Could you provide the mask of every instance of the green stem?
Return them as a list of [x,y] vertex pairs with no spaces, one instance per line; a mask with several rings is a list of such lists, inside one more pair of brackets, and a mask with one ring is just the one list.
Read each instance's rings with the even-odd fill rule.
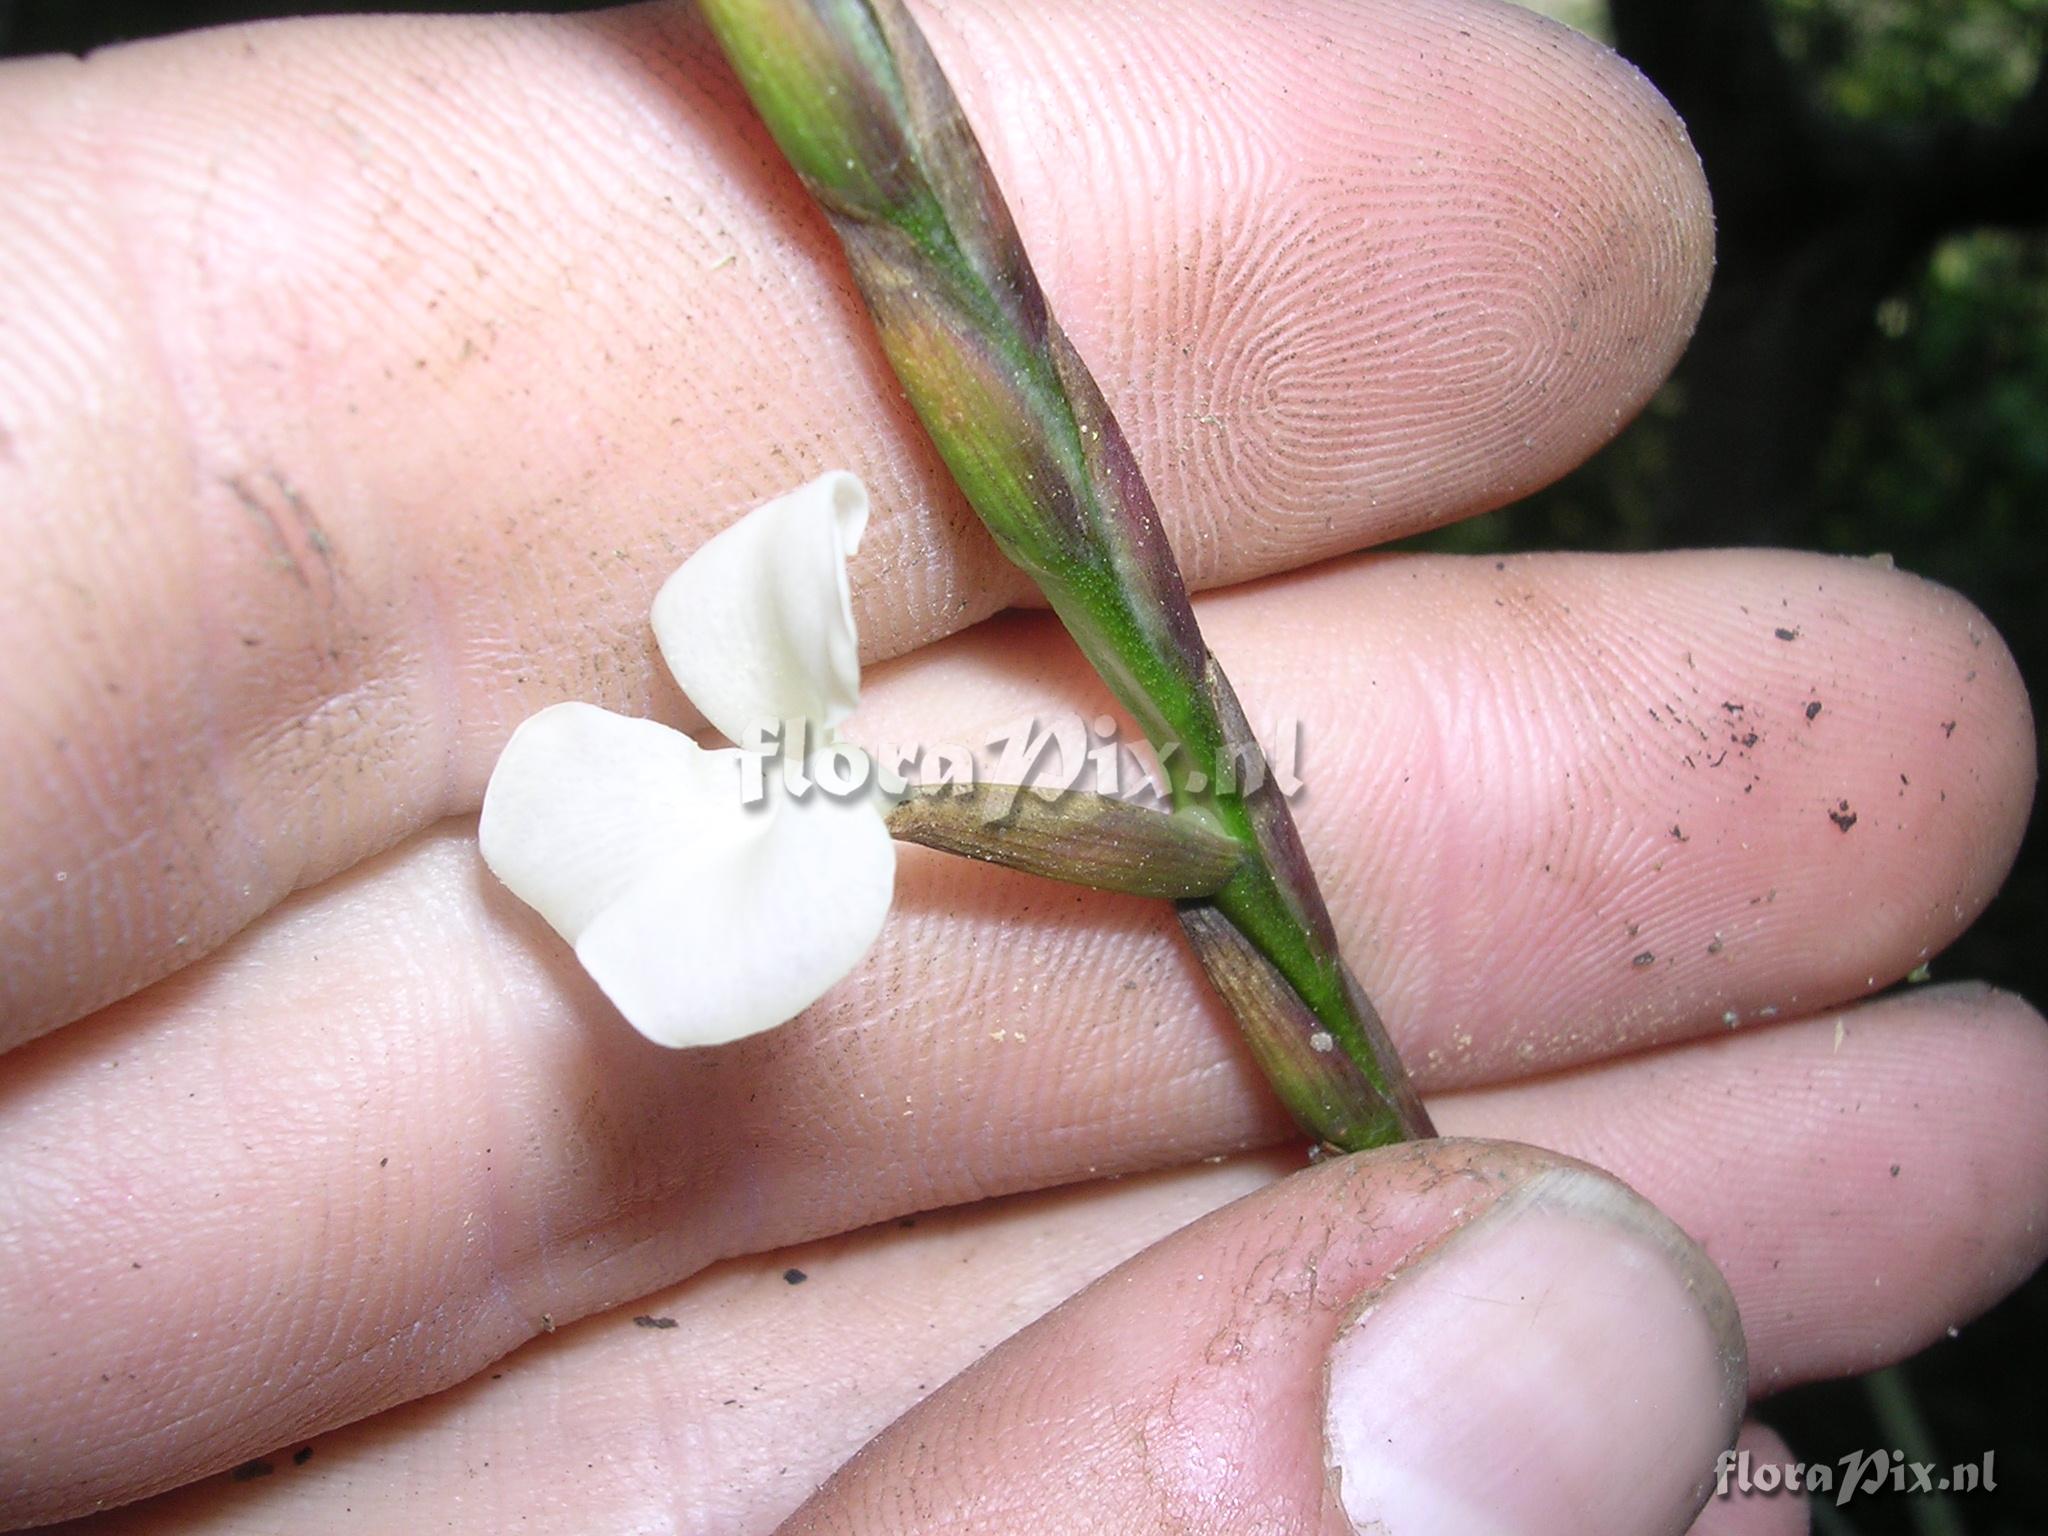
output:
[[955,479],[1007,555],[1029,573],[1100,674],[1160,752],[1177,812],[1206,820],[1243,850],[1243,863],[1215,895],[1182,903],[1182,925],[1280,1095],[1308,1132],[1347,1151],[1433,1132],[1373,1007],[1349,974],[1291,817],[1228,682],[1205,645],[1159,517],[1129,446],[1090,374],[1052,316],[979,146],[923,37],[898,0],[702,0],[707,19],[778,144],[834,224],[892,366]]

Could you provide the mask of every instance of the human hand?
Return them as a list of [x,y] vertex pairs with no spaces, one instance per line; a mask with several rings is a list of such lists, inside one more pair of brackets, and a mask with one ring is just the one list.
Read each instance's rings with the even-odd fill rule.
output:
[[[0,490],[16,560],[6,572],[6,1062],[0,1065],[0,1511],[19,1524],[206,1479],[101,1529],[767,1529],[901,1413],[806,1517],[827,1529],[1315,1529],[1324,1518],[1323,1366],[1353,1308],[1393,1273],[1388,1305],[1347,1339],[1425,1331],[1442,1375],[1394,1396],[1400,1422],[1478,1432],[1534,1530],[1596,1528],[1587,1499],[1619,1530],[1667,1529],[1699,1470],[1671,1454],[1721,1427],[1709,1318],[1675,1296],[1643,1213],[1536,1152],[1461,1142],[1359,1158],[1284,1180],[1154,1248],[1174,1227],[1286,1169],[1273,1153],[1205,1166],[1288,1134],[1162,910],[905,852],[892,923],[863,969],[799,1022],[729,1049],[670,1055],[631,1036],[538,922],[479,873],[472,812],[510,725],[565,696],[686,720],[644,630],[654,585],[720,522],[832,463],[861,472],[878,508],[854,581],[872,670],[857,724],[875,740],[962,740],[1025,711],[1098,708],[1094,680],[1044,616],[988,617],[1028,595],[945,485],[871,343],[829,243],[690,21],[665,6],[578,20],[298,23],[2,71]],[[2023,690],[1997,638],[1954,596],[1872,565],[1777,553],[1316,563],[1510,498],[1563,472],[1642,402],[1683,344],[1710,262],[1705,195],[1676,126],[1625,68],[1519,13],[1449,5],[1302,3],[1184,17],[1168,5],[947,8],[927,19],[1070,331],[1125,418],[1196,585],[1273,579],[1205,602],[1203,624],[1256,718],[1306,721],[1300,817],[1352,957],[1450,1134],[1531,1142],[1612,1169],[1701,1242],[1739,1302],[1754,1389],[1881,1364],[1985,1306],[2040,1259],[2046,1051],[2023,1004],[1950,987],[1857,1006],[1958,933],[1993,892],[2016,846],[2034,773]],[[1532,1363],[1450,1311],[1487,1251],[1509,1276],[1561,1275],[1515,1336],[1572,1343],[1567,1364]],[[941,1388],[984,1350],[1141,1247],[1138,1265]],[[1788,1504],[1715,1507],[1724,1530],[1790,1529]],[[1625,1270],[1642,1288],[1590,1322],[1550,1298],[1616,1297]],[[1641,1321],[1621,1362],[1594,1359],[1611,1315]],[[1565,1401],[1593,1415],[1556,1446],[1535,1437]]]

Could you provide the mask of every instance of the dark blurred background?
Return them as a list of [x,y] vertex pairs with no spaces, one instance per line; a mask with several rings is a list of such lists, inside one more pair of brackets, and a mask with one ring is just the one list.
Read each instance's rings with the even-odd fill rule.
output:
[[[2039,693],[2048,673],[2048,392],[2048,0],[1536,0],[1535,7],[1612,42],[1654,80],[1685,117],[1706,165],[1719,216],[1719,272],[1697,337],[1671,383],[1621,439],[1567,480],[1524,503],[1411,543],[1470,552],[1551,547],[1635,549],[1761,542],[1851,553],[1889,552],[1906,568],[1953,585],[1986,609]],[[1789,1392],[1764,1410],[1802,1459],[1831,1462],[1852,1450],[1891,1446],[1944,1466],[1996,1451],[1997,1492],[1953,1498],[1876,1495],[1814,1513],[1819,1533],[2038,1536],[2048,1533],[2048,1476],[2039,1375],[2048,1334],[2048,1277],[2040,1277],[1995,1313],[1894,1371]],[[316,11],[590,9],[592,5],[297,4],[237,0],[0,0],[0,52],[74,51],[206,24]],[[2004,895],[1933,968],[1938,977],[1979,977],[2048,1001],[2048,840],[2036,808],[2036,826]]]

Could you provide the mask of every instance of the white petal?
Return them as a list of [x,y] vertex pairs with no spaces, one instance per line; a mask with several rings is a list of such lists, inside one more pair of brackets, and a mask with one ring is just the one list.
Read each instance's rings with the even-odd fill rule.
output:
[[683,690],[711,724],[734,742],[744,741],[749,727],[803,718],[836,727],[852,710],[858,697],[859,660],[845,561],[857,550],[868,516],[868,496],[856,476],[837,470],[754,510],[699,548],[665,583],[654,603],[652,621],[661,652]]
[[742,805],[739,751],[707,752],[675,730],[581,704],[562,704],[533,716],[515,732],[491,778],[479,827],[479,844],[488,867],[571,943],[588,972],[634,1027],[661,1044],[717,1044],[776,1026],[801,1012],[858,963],[881,928],[893,889],[894,846],[872,799],[835,799],[815,790],[800,802],[774,793],[763,805]]
[[740,804],[735,753],[708,753],[685,735],[650,720],[628,718],[585,703],[564,703],[542,710],[521,724],[508,742],[487,786],[479,826],[480,852],[493,873],[573,945],[596,918],[660,865],[705,858],[715,848],[743,845],[759,836],[760,821]]
[[881,816],[868,800],[834,800],[814,790],[801,803],[779,798],[758,812],[768,824],[758,841],[693,869],[673,864],[639,883],[592,924],[577,944],[578,957],[626,1017],[647,1037],[671,1046],[719,1044],[772,1028],[800,1014],[857,965],[878,936],[892,897],[896,849]]

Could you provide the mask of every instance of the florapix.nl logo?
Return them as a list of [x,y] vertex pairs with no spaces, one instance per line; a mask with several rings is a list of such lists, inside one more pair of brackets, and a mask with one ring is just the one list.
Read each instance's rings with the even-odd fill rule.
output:
[[1748,1450],[1724,1450],[1716,1465],[1715,1497],[1748,1494],[1802,1493],[1831,1500],[1838,1507],[1847,1505],[1853,1498],[1884,1493],[1913,1494],[1988,1492],[1996,1490],[1995,1452],[1986,1450],[1979,1460],[1952,1465],[1913,1461],[1897,1450],[1856,1450],[1831,1463],[1757,1461]]
[[[1268,787],[1289,800],[1301,793],[1302,729],[1298,719],[1286,719],[1257,734],[1264,750],[1242,747],[1201,755],[1170,739],[1156,750],[1141,738],[1133,740],[1121,721],[1107,714],[1086,718],[1078,714],[1024,716],[988,731],[980,742],[922,743],[868,748],[840,739],[806,719],[755,722],[738,743],[742,802],[762,804],[774,790],[799,800],[814,792],[846,799],[876,792],[894,799],[914,785],[969,790],[992,788],[1027,790],[1050,802],[1079,791],[1165,807],[1170,799],[1168,779],[1185,793],[1250,796]],[[1003,814],[999,796],[989,802],[989,814]],[[1214,768],[1192,766],[1199,757]]]

